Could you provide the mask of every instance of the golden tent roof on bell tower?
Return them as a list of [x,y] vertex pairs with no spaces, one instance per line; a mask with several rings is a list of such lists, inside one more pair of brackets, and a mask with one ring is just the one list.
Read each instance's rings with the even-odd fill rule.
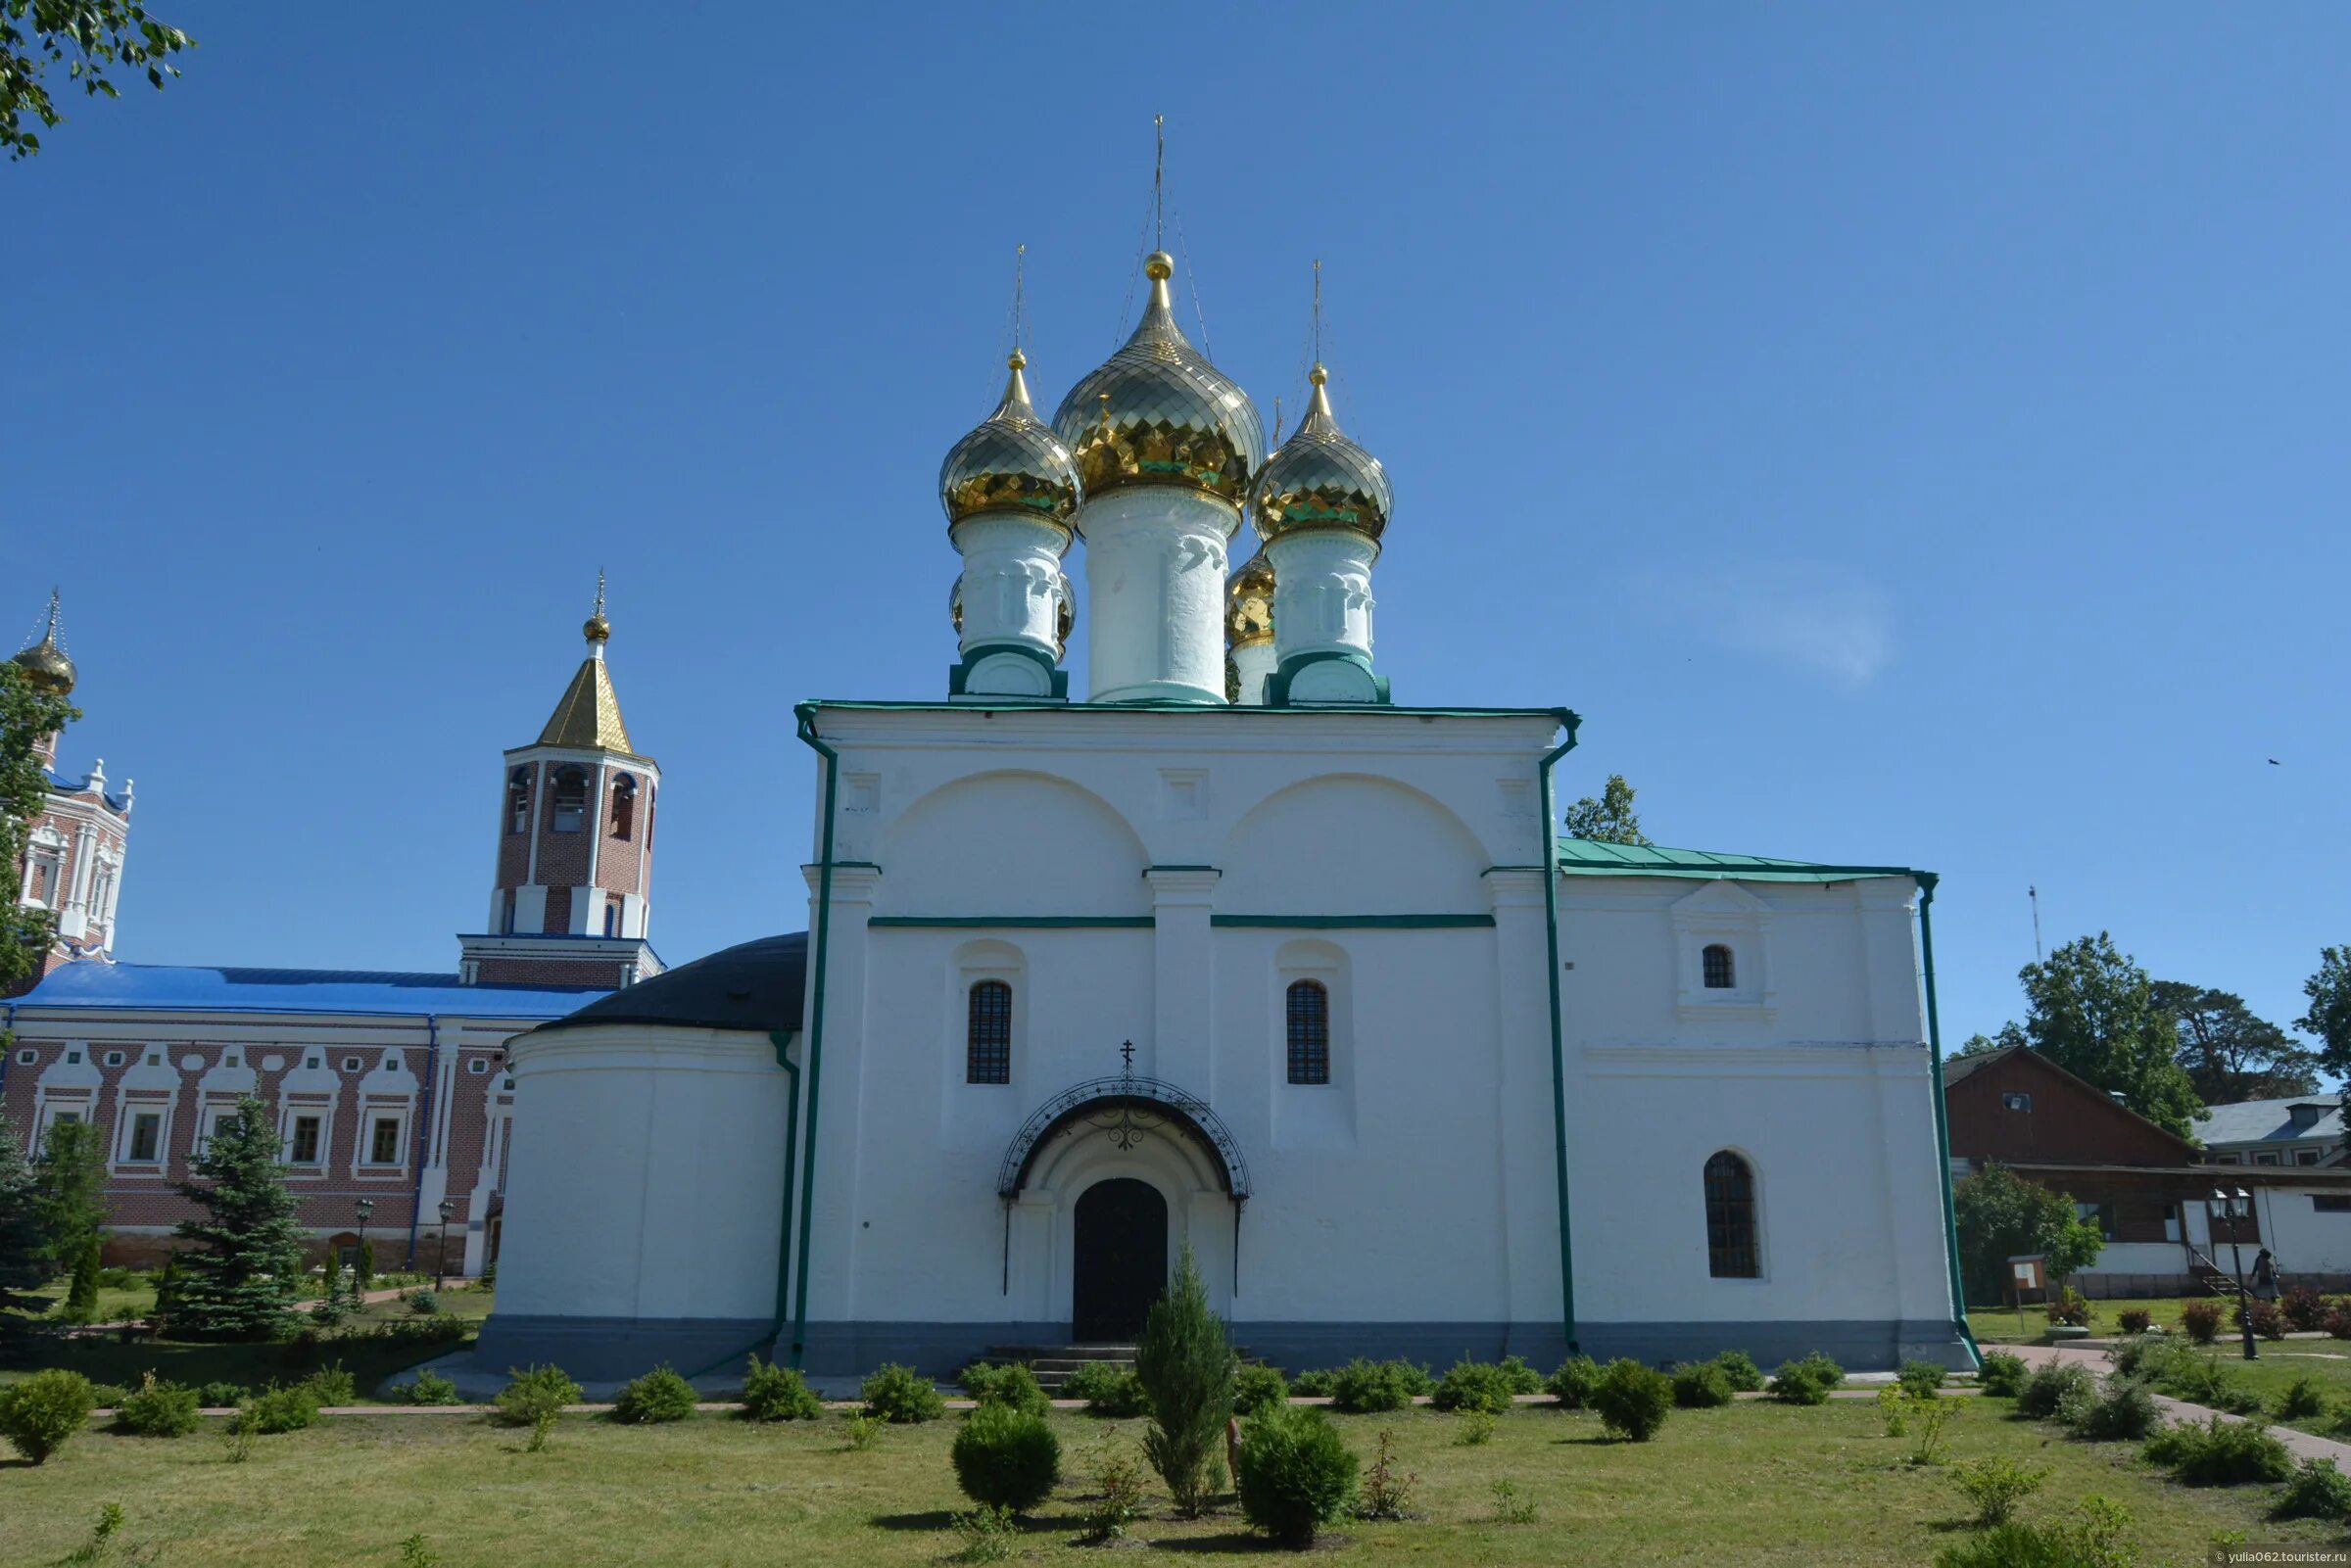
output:
[[538,744],[608,751],[635,756],[604,658],[604,647],[612,629],[604,613],[604,581],[600,571],[595,608],[582,629],[590,649],[539,737]]

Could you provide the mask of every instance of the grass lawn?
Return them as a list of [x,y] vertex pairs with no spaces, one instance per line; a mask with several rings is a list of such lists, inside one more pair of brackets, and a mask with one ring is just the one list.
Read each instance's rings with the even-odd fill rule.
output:
[[[567,1418],[544,1453],[523,1452],[523,1436],[465,1417],[335,1417],[307,1432],[256,1440],[247,1463],[229,1463],[214,1430],[175,1442],[85,1433],[44,1466],[0,1468],[0,1564],[53,1564],[82,1542],[107,1501],[126,1509],[120,1546],[162,1543],[172,1565],[392,1563],[414,1531],[450,1565],[695,1564],[936,1564],[958,1547],[946,1517],[962,1504],[947,1456],[956,1421],[888,1429],[871,1451],[849,1450],[840,1415],[766,1428],[711,1416],[652,1429]],[[1490,1444],[1457,1445],[1458,1419],[1425,1410],[1336,1418],[1349,1445],[1367,1455],[1381,1427],[1392,1427],[1424,1521],[1342,1525],[1349,1558],[1462,1564],[1917,1565],[1968,1529],[1949,1464],[1913,1469],[1869,1404],[1839,1402],[1809,1409],[1763,1403],[1675,1413],[1654,1444],[1607,1444],[1592,1416],[1530,1406],[1501,1417]],[[2340,1527],[2266,1523],[2260,1490],[2188,1492],[2137,1463],[2133,1446],[2084,1445],[1971,1400],[1950,1428],[1952,1460],[2004,1452],[2054,1466],[2055,1476],[2026,1515],[2045,1517],[2095,1492],[2129,1508],[2134,1540],[2152,1562],[2200,1563],[2214,1531],[2241,1529],[2265,1544],[2335,1542]],[[1077,1557],[1083,1477],[1110,1423],[1056,1411],[1068,1479],[1030,1526],[1024,1557]],[[1255,1549],[1229,1499],[1212,1518],[1175,1521],[1156,1493],[1136,1535],[1173,1550]],[[1492,1485],[1506,1478],[1541,1511],[1532,1524],[1496,1523]],[[1142,1424],[1124,1422],[1115,1441],[1134,1445]]]
[[[2042,1342],[2049,1327],[2042,1306],[2035,1303],[2024,1307],[2021,1321],[2017,1309],[2005,1307],[1971,1307],[1968,1310],[1969,1327],[1980,1344],[2030,1344]],[[2108,1337],[2121,1333],[2119,1314],[2128,1308],[2149,1311],[2152,1322],[2176,1333],[2183,1298],[2123,1299],[2091,1302],[2089,1330],[2093,1336]],[[2223,1309],[2222,1332],[2234,1332],[2233,1299],[2195,1298],[2218,1301]]]

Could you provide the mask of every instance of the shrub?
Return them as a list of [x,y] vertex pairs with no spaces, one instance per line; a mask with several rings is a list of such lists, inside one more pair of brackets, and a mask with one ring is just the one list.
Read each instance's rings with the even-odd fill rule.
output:
[[1911,1402],[1906,1393],[1897,1386],[1889,1386],[1879,1390],[1875,1401],[1885,1424],[1887,1437],[1900,1437],[1906,1435],[1908,1415]]
[[686,1420],[696,1415],[698,1398],[691,1383],[665,1364],[624,1384],[616,1394],[608,1418],[620,1424],[660,1424]]
[[2100,1497],[2085,1497],[2079,1520],[2030,1524],[2013,1520],[1995,1526],[1971,1540],[1945,1548],[1935,1557],[1936,1568],[2130,1568],[2139,1560],[2122,1534],[2131,1521],[2128,1511]]
[[91,1395],[96,1408],[113,1409],[127,1396],[129,1391],[121,1386],[110,1384],[92,1382]]
[[2270,1341],[2282,1339],[2285,1332],[2284,1318],[2277,1303],[2259,1298],[2248,1298],[2237,1307],[2231,1320],[2241,1328],[2249,1318],[2255,1334]]
[[2118,1312],[2118,1325],[2125,1335],[2142,1335],[2148,1331],[2152,1323],[2152,1316],[2146,1309],[2129,1308]]
[[1290,1392],[1289,1386],[1278,1369],[1264,1364],[1245,1364],[1235,1370],[1233,1407],[1237,1414],[1248,1415],[1272,1406],[1285,1403]]
[[1673,1404],[1686,1408],[1702,1408],[1722,1406],[1732,1402],[1735,1391],[1729,1376],[1717,1362],[1681,1363],[1671,1374]]
[[844,1436],[849,1449],[864,1452],[876,1446],[887,1424],[879,1418],[861,1413],[848,1415],[844,1423]]
[[1843,1368],[1828,1355],[1815,1352],[1799,1360],[1786,1361],[1778,1368],[1766,1389],[1771,1397],[1786,1402],[1809,1405],[1825,1404],[1830,1395],[1843,1381]]
[[330,1367],[320,1367],[304,1379],[302,1385],[310,1390],[320,1406],[350,1405],[357,1400],[356,1383],[352,1374],[339,1361]]
[[2306,1459],[2291,1478],[2272,1511],[2276,1519],[2306,1517],[2332,1520],[2351,1519],[2351,1477],[2343,1476],[2332,1459]]
[[2221,1318],[2221,1308],[2216,1302],[2198,1300],[2183,1303],[2181,1314],[2182,1329],[2194,1343],[2208,1345],[2215,1342]]
[[2095,1378],[2087,1366],[2072,1362],[2060,1362],[2042,1366],[2032,1373],[2017,1396],[2018,1412],[2030,1417],[2049,1418],[2057,1415],[2061,1406],[2070,1399],[2075,1401],[2095,1396]]
[[156,1437],[181,1437],[195,1432],[201,1423],[198,1390],[160,1380],[151,1371],[146,1373],[139,1389],[124,1396],[115,1406],[114,1429],[129,1435]]
[[2259,1423],[2251,1421],[2227,1422],[2216,1414],[2205,1427],[2186,1422],[2174,1425],[2149,1440],[2142,1452],[2150,1462],[2172,1471],[2176,1480],[2186,1486],[2227,1486],[2286,1481],[2294,1472],[2290,1452]]
[[1048,1497],[1060,1480],[1061,1446],[1042,1415],[1007,1403],[984,1402],[972,1411],[954,1439],[950,1453],[960,1488],[977,1503],[1020,1513],[1030,1511]]
[[1095,1462],[1092,1478],[1092,1496],[1083,1512],[1087,1539],[1097,1544],[1125,1539],[1129,1525],[1140,1515],[1144,1494],[1144,1471],[1126,1445],[1115,1442],[1115,1432],[1105,1432]]
[[438,1295],[432,1289],[418,1288],[404,1295],[401,1299],[405,1302],[411,1313],[422,1315],[437,1314],[441,1308]]
[[456,1387],[452,1379],[430,1370],[421,1370],[401,1390],[408,1403],[419,1405],[453,1405],[461,1402]]
[[1332,1398],[1338,1408],[1354,1413],[1380,1412],[1406,1407],[1417,1396],[1433,1393],[1434,1386],[1425,1368],[1399,1358],[1375,1363],[1359,1357],[1335,1372]]
[[2091,1441],[2140,1441],[2152,1435],[2161,1426],[2161,1410],[2146,1387],[2134,1382],[2116,1379],[2101,1398],[2094,1400],[2074,1425],[2079,1436]]
[[1944,1429],[1950,1421],[1957,1419],[1964,1406],[1960,1401],[1944,1399],[1935,1394],[1918,1394],[1902,1390],[1901,1397],[1906,1403],[1915,1432],[1909,1462],[1923,1466],[1938,1462]]
[[1600,1375],[1599,1364],[1589,1356],[1578,1354],[1565,1359],[1548,1381],[1546,1387],[1563,1408],[1576,1409],[1587,1408],[1591,1392]]
[[1393,1429],[1383,1427],[1375,1440],[1374,1461],[1363,1476],[1356,1515],[1367,1520],[1401,1520],[1408,1517],[1413,1489],[1417,1483],[1417,1475],[1401,1471],[1395,1460]]
[[1292,1391],[1295,1396],[1309,1398],[1328,1398],[1334,1395],[1337,1375],[1334,1368],[1301,1371],[1292,1382]]
[[754,1421],[773,1421],[816,1419],[824,1413],[821,1400],[806,1384],[800,1372],[791,1367],[762,1363],[754,1354],[750,1361],[744,1388],[742,1418]]
[[1511,1375],[1498,1365],[1464,1360],[1458,1361],[1436,1384],[1431,1403],[1438,1409],[1458,1412],[1472,1411],[1498,1414],[1511,1408],[1513,1386]]
[[1356,1500],[1360,1465],[1329,1420],[1317,1409],[1284,1406],[1259,1414],[1248,1423],[1239,1449],[1236,1484],[1242,1512],[1248,1523],[1286,1546],[1310,1545],[1321,1527],[1340,1518]]
[[2046,1481],[2052,1470],[2048,1465],[2029,1465],[2004,1455],[1984,1458],[1958,1466],[1954,1473],[1955,1483],[1977,1509],[1976,1522],[1984,1528],[2003,1524],[2011,1518],[2017,1505],[2038,1491]]
[[1500,1478],[1492,1483],[1491,1491],[1495,1503],[1495,1521],[1507,1525],[1532,1524],[1539,1518],[1540,1506],[1534,1499],[1521,1497],[1514,1481]]
[[2305,1287],[2298,1287],[2284,1293],[2277,1305],[2287,1327],[2293,1331],[2310,1332],[2322,1329],[2330,1309],[2330,1304],[2316,1291]]
[[989,1563],[1009,1560],[1017,1553],[1017,1527],[1009,1510],[984,1505],[951,1516],[950,1524],[964,1544],[951,1560],[968,1563]]
[[315,1423],[319,1412],[319,1402],[315,1391],[306,1382],[288,1386],[272,1385],[248,1399],[236,1419],[236,1424],[245,1431],[263,1435],[280,1434],[305,1429]]
[[53,1369],[36,1372],[10,1387],[0,1388],[0,1432],[28,1462],[42,1463],[85,1425],[95,1405],[89,1381],[76,1371]]
[[1510,1354],[1497,1365],[1509,1383],[1511,1393],[1516,1396],[1532,1396],[1544,1393],[1545,1379],[1519,1355]]
[[525,1369],[509,1369],[509,1382],[496,1398],[496,1420],[509,1426],[538,1428],[558,1418],[565,1406],[581,1402],[582,1388],[557,1366],[535,1366]]
[[1674,1402],[1674,1385],[1665,1375],[1631,1358],[1620,1358],[1607,1363],[1590,1394],[1589,1404],[1601,1417],[1606,1432],[1632,1442],[1648,1442],[1662,1426]]
[[2324,1393],[2319,1383],[2312,1377],[2305,1375],[2296,1378],[2277,1399],[2274,1411],[2279,1419],[2284,1420],[2314,1416],[2321,1413],[2325,1407]]
[[2323,1323],[2324,1330],[2332,1337],[2338,1339],[2351,1340],[2351,1305],[2339,1304],[2331,1306]]
[[1209,1479],[1232,1420],[1234,1358],[1223,1320],[1214,1314],[1188,1244],[1179,1253],[1176,1269],[1166,1293],[1152,1306],[1137,1343],[1136,1372],[1151,1405],[1152,1418],[1143,1440],[1144,1454],[1168,1487],[1180,1515],[1197,1516],[1212,1489]]
[[1050,1407],[1049,1400],[1031,1367],[1024,1363],[1015,1362],[1002,1365],[976,1363],[959,1375],[959,1384],[967,1394],[982,1404],[996,1404],[1042,1416]]
[[2056,1295],[2049,1300],[2044,1308],[2046,1320],[2053,1325],[2087,1327],[2090,1323],[2091,1309],[2087,1300],[2070,1286],[2062,1286]]
[[1090,1413],[1111,1418],[1125,1418],[1150,1414],[1148,1397],[1138,1377],[1131,1371],[1108,1362],[1090,1362],[1065,1380],[1060,1391],[1064,1398],[1085,1400]]
[[1901,1389],[1916,1395],[1933,1395],[1943,1387],[1947,1377],[1947,1370],[1941,1363],[1920,1359],[1904,1360],[1897,1369],[1896,1382]]
[[1461,1414],[1454,1439],[1455,1446],[1481,1446],[1491,1441],[1497,1429],[1498,1417],[1490,1411],[1479,1409],[1467,1409]]
[[243,1385],[225,1381],[216,1381],[201,1385],[197,1390],[201,1407],[216,1408],[233,1407],[242,1403],[249,1392]]
[[936,1419],[944,1414],[944,1402],[932,1381],[917,1374],[911,1367],[886,1362],[864,1380],[860,1392],[868,1414],[893,1424],[913,1424]]
[[1765,1377],[1751,1355],[1743,1351],[1732,1350],[1720,1353],[1714,1358],[1714,1363],[1724,1374],[1735,1392],[1759,1392],[1765,1387]]
[[2023,1359],[2011,1353],[1999,1351],[1982,1353],[1977,1377],[1979,1387],[1988,1395],[2006,1398],[2016,1397],[2026,1381],[2030,1371]]

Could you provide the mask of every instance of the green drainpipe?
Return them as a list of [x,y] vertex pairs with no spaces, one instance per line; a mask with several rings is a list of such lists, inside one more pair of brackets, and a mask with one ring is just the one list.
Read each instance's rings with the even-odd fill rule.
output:
[[792,1326],[789,1362],[795,1370],[804,1366],[814,1165],[816,1156],[822,1038],[834,856],[838,753],[823,742],[814,730],[815,703],[801,703],[794,707],[798,738],[824,758],[824,777],[820,799],[823,824],[820,840],[818,907],[809,959],[813,976],[805,1022],[808,1043],[804,1053],[807,1076],[806,1141],[801,1153],[797,1259],[794,1265]]
[[1940,1164],[1938,1185],[1942,1203],[1954,1323],[1972,1354],[1980,1363],[1981,1354],[1966,1318],[1963,1282],[1955,1222],[1955,1208],[1950,1177],[1950,1155],[1933,955],[1931,907],[1939,877],[1932,873],[1920,873],[1915,876],[1921,891],[1919,914],[1924,983],[1931,1056],[1935,1123]]
[[789,1076],[787,1137],[784,1161],[784,1183],[776,1301],[776,1334],[782,1336],[789,1316],[788,1283],[791,1277],[791,1247],[792,1236],[792,1207],[799,1114],[800,1070],[786,1055],[793,1036],[791,1030],[770,1031],[778,1065]]
[[1538,767],[1543,830],[1540,857],[1544,884],[1549,982],[1550,1032],[1555,1121],[1555,1149],[1562,1322],[1567,1354],[1579,1354],[1573,1283],[1567,1140],[1565,1110],[1558,902],[1558,852],[1553,837],[1557,831],[1552,769],[1575,744],[1580,719],[1564,708],[1554,711],[1567,735],[1563,742],[1541,760]]

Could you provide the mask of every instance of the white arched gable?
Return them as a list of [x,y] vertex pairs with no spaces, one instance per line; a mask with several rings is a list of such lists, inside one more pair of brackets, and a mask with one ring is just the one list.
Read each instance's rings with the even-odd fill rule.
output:
[[1492,906],[1480,876],[1493,861],[1475,835],[1452,810],[1429,795],[1393,781],[1359,775],[1326,775],[1293,784],[1256,804],[1233,830],[1220,857],[1219,914],[1304,915],[1489,914]]
[[883,869],[875,913],[954,916],[1144,916],[1150,914],[1150,890],[1141,874],[1150,860],[1141,840],[1122,816],[1102,798],[1063,779],[1027,772],[999,772],[958,779],[922,796],[888,826],[876,855]]

